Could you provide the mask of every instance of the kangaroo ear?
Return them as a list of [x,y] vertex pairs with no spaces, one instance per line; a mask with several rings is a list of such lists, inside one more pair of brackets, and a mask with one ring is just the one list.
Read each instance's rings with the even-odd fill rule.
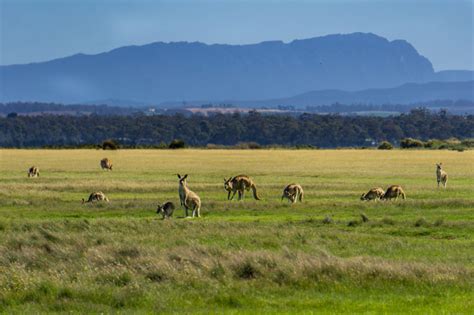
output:
[[180,174],[176,174],[179,179],[181,179],[181,178]]
[[186,179],[188,176],[188,174],[185,174],[183,178],[184,179]]

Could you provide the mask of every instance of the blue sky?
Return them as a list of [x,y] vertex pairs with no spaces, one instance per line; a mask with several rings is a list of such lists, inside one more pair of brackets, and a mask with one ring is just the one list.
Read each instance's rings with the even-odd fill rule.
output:
[[335,0],[315,1],[289,0],[285,1],[267,0],[242,1],[228,0],[161,1],[141,0],[130,1],[97,0],[0,0],[0,65],[44,61],[81,52],[91,54],[110,50],[119,46],[144,44],[156,41],[199,41],[207,43],[219,43],[242,44],[271,40],[287,41],[336,33],[371,32],[392,39],[407,39],[419,52],[431,60],[435,70],[456,69],[474,69],[473,60],[473,0]]

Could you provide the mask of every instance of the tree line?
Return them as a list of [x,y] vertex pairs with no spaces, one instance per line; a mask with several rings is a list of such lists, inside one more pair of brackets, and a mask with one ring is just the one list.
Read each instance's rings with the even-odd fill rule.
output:
[[456,138],[461,139],[474,138],[474,115],[465,116],[451,115],[445,111],[433,113],[426,109],[415,109],[406,114],[396,116],[380,117],[303,114],[298,116],[282,115],[267,115],[252,111],[247,114],[216,114],[208,117],[200,115],[185,116],[180,114],[147,116],[142,115],[128,116],[103,116],[99,115],[81,116],[65,116],[49,115],[0,118],[0,147],[20,147],[72,146],[97,145],[107,139],[111,139],[124,146],[143,146],[169,143],[175,139],[179,139],[190,146],[205,146],[209,144],[222,145],[234,145],[244,142],[253,142],[260,145],[309,146],[326,148],[356,146],[374,146],[383,140],[398,144],[401,139],[410,137],[423,140]]

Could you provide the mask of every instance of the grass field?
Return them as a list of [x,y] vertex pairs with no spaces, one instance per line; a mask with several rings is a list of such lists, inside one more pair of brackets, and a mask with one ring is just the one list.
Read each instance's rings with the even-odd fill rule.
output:
[[[81,313],[281,313],[472,313],[474,306],[474,151],[274,150],[129,150],[113,151],[83,150],[0,150],[0,313],[76,312]],[[183,219],[183,209],[177,209],[172,220],[162,220],[155,212],[157,202],[172,201],[179,205],[177,173],[189,175],[188,185],[202,198],[202,219]],[[222,178],[242,173],[253,176],[263,201],[254,201],[248,192],[244,201],[227,201]],[[386,187],[391,184],[401,184],[407,194],[407,201],[361,202],[359,196],[373,186]],[[305,190],[305,202],[293,205],[279,201],[285,184],[299,182]],[[447,190],[436,188],[435,163],[442,161],[450,177]],[[110,203],[81,204],[81,199],[100,189],[111,199]],[[114,162],[114,170],[110,172],[100,170],[99,160],[106,155]],[[38,166],[42,175],[38,178],[27,178],[27,168],[32,165]],[[364,223],[359,219],[362,212],[370,219]],[[333,219],[329,224],[322,221],[327,216]]]

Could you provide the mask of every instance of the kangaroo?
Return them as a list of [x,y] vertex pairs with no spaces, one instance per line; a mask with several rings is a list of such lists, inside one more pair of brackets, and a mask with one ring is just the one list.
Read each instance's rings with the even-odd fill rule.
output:
[[382,197],[380,198],[385,200],[394,198],[397,200],[399,196],[402,196],[403,199],[406,199],[406,195],[404,191],[401,186],[397,185],[393,185],[389,187],[388,187],[386,191]]
[[378,188],[373,188],[368,191],[368,192],[361,195],[360,200],[371,200],[378,201],[376,200],[383,198],[381,197],[385,194],[384,189],[376,187]]
[[104,158],[100,161],[100,165],[103,171],[104,169],[112,171],[113,164],[112,166],[111,160],[108,159],[108,158]]
[[303,201],[304,192],[302,186],[298,184],[290,184],[285,187],[281,199],[282,201],[285,197],[289,202],[294,203],[298,200],[301,202]]
[[104,201],[109,202],[109,200],[105,195],[103,192],[97,191],[99,192],[95,192],[91,193],[87,201],[86,202],[83,198],[82,200],[82,204],[87,203],[91,203],[97,201]]
[[[246,175],[239,175],[234,177],[229,178],[228,180],[224,178],[224,187],[227,192],[228,190],[228,200],[232,200],[237,192],[239,196],[237,200],[242,200],[244,197],[244,191],[252,189],[253,193],[253,197],[257,200],[261,200],[258,195],[256,185],[250,177]],[[231,192],[233,193],[231,197]]]
[[[180,203],[181,206],[185,206],[184,202],[185,198],[184,187],[181,185],[179,185],[178,190],[179,195]],[[175,174],[179,177],[177,178],[180,179],[183,177],[179,174]]]
[[39,175],[40,177],[39,168],[35,166],[31,166],[28,171],[28,177],[39,177]]
[[436,164],[437,167],[436,172],[437,178],[437,182],[438,188],[440,187],[440,183],[446,188],[447,183],[448,179],[448,175],[442,168],[442,163]]
[[158,214],[162,214],[163,219],[172,217],[175,207],[173,203],[171,202],[167,202],[163,205],[158,204],[156,213]]
[[177,174],[179,179],[179,189],[180,199],[183,198],[182,200],[185,210],[185,214],[188,218],[188,208],[192,209],[192,217],[200,217],[201,200],[200,200],[199,196],[188,188],[186,180],[188,176],[188,174],[181,177],[179,174]]

